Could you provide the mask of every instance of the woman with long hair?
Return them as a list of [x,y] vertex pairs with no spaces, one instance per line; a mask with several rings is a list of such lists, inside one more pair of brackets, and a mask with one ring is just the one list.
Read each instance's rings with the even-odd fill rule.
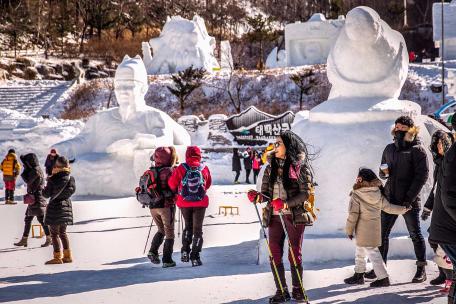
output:
[[[306,145],[299,136],[290,131],[286,131],[277,137],[274,145],[275,149],[271,154],[262,180],[261,193],[254,191],[249,191],[249,199],[254,202],[260,202],[264,198],[269,198],[263,213],[263,225],[268,228],[270,249],[272,254],[271,266],[276,287],[276,294],[270,298],[270,303],[282,303],[291,299],[287,287],[284,266],[282,260],[285,238],[285,229],[287,230],[293,253],[289,251],[288,258],[292,267],[292,298],[297,301],[304,301],[305,297],[302,285],[302,256],[301,249],[305,225],[311,225],[304,204],[310,199],[313,182],[313,176],[310,155]],[[285,226],[282,225],[280,216],[282,216]]]

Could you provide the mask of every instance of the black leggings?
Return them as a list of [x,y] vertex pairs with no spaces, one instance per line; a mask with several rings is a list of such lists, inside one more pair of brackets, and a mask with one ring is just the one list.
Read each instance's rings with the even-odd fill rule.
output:
[[[203,233],[203,224],[206,208],[202,207],[194,207],[190,208],[181,208],[182,215],[184,219],[185,225],[182,238],[182,247],[181,251],[198,253],[201,251],[203,239],[202,237]],[[193,247],[191,250],[192,241],[194,241]]]
[[[23,235],[23,237],[28,237],[30,232],[31,224],[33,220],[34,216],[25,216],[24,220],[25,224]],[[50,233],[48,226],[44,225],[44,215],[42,216],[37,216],[37,219],[43,228],[45,235],[49,237]]]
[[240,171],[236,171],[235,170],[236,174],[234,182],[238,182],[239,176],[240,178]]
[[69,249],[69,242],[68,237],[66,233],[66,229],[67,225],[51,225],[50,228],[51,235],[52,239],[52,243],[54,250],[54,252],[61,252],[61,249],[59,239],[61,240],[64,251],[65,250]]

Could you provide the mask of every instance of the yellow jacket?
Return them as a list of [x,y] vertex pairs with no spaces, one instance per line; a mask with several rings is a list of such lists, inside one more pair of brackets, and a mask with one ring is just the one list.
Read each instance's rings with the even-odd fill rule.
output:
[[273,149],[274,151],[274,144],[269,144],[264,151],[262,157],[261,157],[263,165],[264,164],[266,164],[268,160],[268,155]]
[[0,169],[3,173],[4,178],[7,177],[12,177],[16,178],[20,173],[21,167],[19,163],[15,154],[13,153],[9,153],[1,163],[0,165]]

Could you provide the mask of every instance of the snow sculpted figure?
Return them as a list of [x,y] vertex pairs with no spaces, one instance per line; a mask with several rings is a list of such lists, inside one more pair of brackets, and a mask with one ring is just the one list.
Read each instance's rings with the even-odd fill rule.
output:
[[329,55],[327,63],[327,70],[328,78],[332,85],[330,98],[339,97],[374,97],[397,98],[407,76],[408,68],[408,58],[406,46],[403,36],[398,32],[391,29],[389,25],[384,22],[374,10],[368,7],[358,7],[347,13],[345,24],[338,37],[336,42]]
[[[115,93],[119,107],[113,108],[99,112],[89,119],[81,133],[74,138],[53,146],[63,155],[76,160],[74,167],[74,174],[77,178],[88,182],[78,182],[78,194],[100,194],[107,195],[130,194],[137,179],[149,162],[148,157],[152,149],[161,146],[185,146],[190,145],[190,137],[187,131],[164,112],[146,105],[144,98],[148,88],[147,74],[142,59],[138,56],[131,58],[127,56],[117,68],[114,81]],[[109,186],[99,187],[101,181]]]
[[[218,68],[219,65],[214,55],[215,44],[216,44],[215,38],[209,35],[204,23],[204,19],[196,15],[191,21],[178,16],[168,17],[168,18],[159,37],[151,39],[149,43],[153,51],[153,56],[151,60],[146,62],[146,66],[148,74],[162,74],[173,73],[184,70],[191,66],[198,68],[205,68],[207,72],[212,72],[214,68]],[[148,58],[148,52],[143,47],[144,58]]]

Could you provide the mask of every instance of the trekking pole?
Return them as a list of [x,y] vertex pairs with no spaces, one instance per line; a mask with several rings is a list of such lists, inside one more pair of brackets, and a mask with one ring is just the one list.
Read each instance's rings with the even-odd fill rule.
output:
[[273,258],[273,257],[267,236],[262,221],[257,205],[259,197],[258,198],[256,203],[254,203],[255,208],[259,221],[263,234],[268,250],[270,260],[272,263],[275,275],[279,284],[282,294],[284,294],[284,290],[280,277],[278,273],[277,266]]
[[279,217],[285,233],[286,237],[288,240],[288,244],[289,250],[291,254],[292,259],[296,273],[297,274],[300,285],[303,292],[304,298],[305,303],[309,303],[309,301],[307,293],[304,287],[302,279],[300,274],[299,271],[296,259],[293,251],[291,242],[288,233],[287,229],[286,224],[283,218],[283,214],[282,210],[279,210]]
[[178,222],[178,238],[180,237],[181,231],[181,211],[179,207]]
[[150,235],[153,224],[153,218],[152,218],[149,230],[146,241],[144,249],[143,254],[145,254],[146,249]]

